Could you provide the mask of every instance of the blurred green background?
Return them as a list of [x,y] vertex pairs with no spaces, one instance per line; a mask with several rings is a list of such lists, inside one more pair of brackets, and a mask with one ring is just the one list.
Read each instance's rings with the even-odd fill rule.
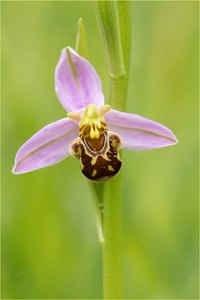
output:
[[[11,171],[16,151],[29,137],[46,124],[65,116],[65,112],[57,100],[54,88],[54,71],[62,48],[68,45],[74,47],[79,16],[83,18],[88,36],[89,59],[99,74],[107,98],[109,81],[107,60],[95,17],[93,2],[19,1],[2,1],[2,123],[3,127],[2,140],[2,184],[3,190],[2,213],[2,299],[66,299],[70,298],[97,299],[102,297],[101,247],[98,241],[91,190],[88,183],[79,170],[79,163],[71,157],[57,165],[31,173],[13,177]],[[123,184],[124,256],[125,298],[186,299],[198,299],[198,154],[197,150],[198,130],[198,1],[153,2],[134,1],[132,5],[132,55],[128,103],[127,111],[140,114],[164,124],[176,134],[181,143],[172,147],[143,152],[124,152],[123,165]]]

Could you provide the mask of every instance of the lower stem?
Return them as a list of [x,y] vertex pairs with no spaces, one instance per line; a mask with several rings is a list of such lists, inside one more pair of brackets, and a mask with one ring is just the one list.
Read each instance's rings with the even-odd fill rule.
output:
[[123,299],[122,268],[122,220],[121,215],[122,211],[121,192],[121,174],[119,174],[110,181],[105,183],[104,206],[103,229],[104,234],[103,253],[103,273],[104,299]]

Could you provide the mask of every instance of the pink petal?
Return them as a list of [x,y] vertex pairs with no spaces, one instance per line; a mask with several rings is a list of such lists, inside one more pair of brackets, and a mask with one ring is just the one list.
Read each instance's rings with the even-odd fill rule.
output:
[[72,49],[69,47],[63,49],[55,72],[55,86],[56,92],[60,102],[65,109],[69,112],[83,109],[84,108],[91,103],[95,103],[98,107],[104,104],[104,97],[102,91],[101,83],[99,78],[95,70],[91,64],[85,59],[79,55]]
[[112,110],[106,114],[105,119],[107,123],[109,130],[114,132],[120,135],[122,139],[123,143],[122,144],[122,148],[130,150],[145,150],[163,147],[175,144],[178,142],[176,136],[166,127],[156,122],[138,115],[134,114],[124,113],[116,110]]
[[28,172],[48,166],[58,163],[69,155],[69,146],[74,139],[78,136],[78,127],[76,123],[69,119],[65,118],[48,125],[44,127],[29,139],[26,143],[22,145],[17,154],[15,160],[15,164],[13,168],[13,174],[19,174]]

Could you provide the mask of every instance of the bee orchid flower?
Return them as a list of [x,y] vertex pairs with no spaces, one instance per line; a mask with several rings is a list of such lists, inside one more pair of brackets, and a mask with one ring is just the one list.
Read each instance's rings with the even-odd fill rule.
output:
[[79,55],[71,48],[67,47],[62,50],[60,58],[55,71],[55,87],[58,98],[61,104],[68,113],[66,117],[47,125],[40,130],[21,146],[16,155],[15,162],[13,169],[13,174],[19,174],[28,172],[55,164],[72,155],[79,160],[82,173],[89,179],[95,181],[107,180],[119,172],[121,166],[121,162],[119,152],[119,148],[138,151],[158,148],[176,144],[177,140],[174,134],[166,127],[156,122],[138,115],[123,112],[113,109],[108,105],[104,105],[104,97],[102,90],[101,82],[93,66],[85,59]]

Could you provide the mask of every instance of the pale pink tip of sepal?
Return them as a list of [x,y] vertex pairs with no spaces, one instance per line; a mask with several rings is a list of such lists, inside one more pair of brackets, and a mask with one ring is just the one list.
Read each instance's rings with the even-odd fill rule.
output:
[[176,137],[171,130],[157,122],[135,114],[125,113],[112,109],[105,117],[108,127],[108,129],[119,134],[122,139],[123,143],[122,144],[122,148],[130,150],[140,151],[143,150],[147,150],[164,147],[174,145],[179,142]]
[[55,164],[61,161],[66,158],[69,154],[69,146],[72,142],[78,135],[78,125],[73,121],[67,118],[64,118],[53,123],[49,124],[44,127],[34,135],[25,143],[21,147],[17,153],[15,160],[15,164],[12,170],[13,175],[20,174],[29,172],[45,167]]

